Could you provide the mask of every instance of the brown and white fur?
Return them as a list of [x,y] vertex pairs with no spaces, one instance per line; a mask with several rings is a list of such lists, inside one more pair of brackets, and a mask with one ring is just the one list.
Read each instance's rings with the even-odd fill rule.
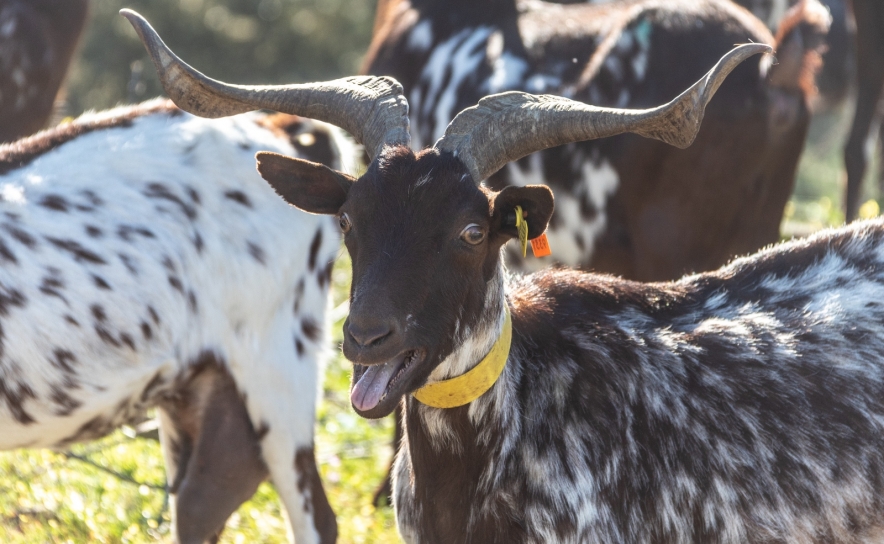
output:
[[338,165],[350,159],[349,146],[325,126],[296,117],[247,115],[212,122],[185,114],[164,100],[84,116],[73,122],[0,148],[0,449],[56,447],[100,437],[151,406],[158,409],[178,542],[193,544],[216,538],[228,516],[269,476],[283,500],[297,544],[335,541],[335,518],[325,498],[313,456],[313,431],[319,379],[327,340],[326,314],[332,262],[340,243],[332,220],[294,211],[278,199],[252,167],[255,150],[271,147],[285,154]]

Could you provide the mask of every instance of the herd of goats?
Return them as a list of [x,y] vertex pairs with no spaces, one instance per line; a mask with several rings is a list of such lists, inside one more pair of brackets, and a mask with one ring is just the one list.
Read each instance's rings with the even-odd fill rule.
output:
[[[158,415],[176,541],[187,544],[216,541],[228,517],[269,477],[282,501],[296,543],[334,543],[338,524],[325,494],[313,447],[317,395],[328,344],[331,269],[342,240],[352,260],[352,284],[342,350],[354,366],[349,400],[366,419],[396,414],[395,460],[379,498],[391,497],[402,540],[425,543],[867,543],[884,541],[884,219],[867,220],[775,245],[813,110],[845,99],[848,65],[855,63],[858,89],[855,118],[845,150],[847,220],[855,219],[884,80],[884,1],[869,0],[621,0],[588,2],[525,0],[380,0],[362,75],[324,82],[273,86],[233,85],[210,79],[179,59],[139,14],[122,10],[149,52],[169,98],[93,113],[38,133],[46,124],[87,16],[88,0],[0,0],[0,142],[0,231],[0,449],[55,448],[101,437],[153,407]],[[527,246],[552,249],[552,258],[524,257]]]

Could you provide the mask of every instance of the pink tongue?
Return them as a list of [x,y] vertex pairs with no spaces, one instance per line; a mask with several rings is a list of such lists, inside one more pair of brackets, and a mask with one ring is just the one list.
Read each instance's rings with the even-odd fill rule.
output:
[[385,390],[398,366],[399,361],[395,360],[379,365],[370,366],[361,377],[351,390],[350,399],[354,407],[361,411],[369,410],[377,406]]

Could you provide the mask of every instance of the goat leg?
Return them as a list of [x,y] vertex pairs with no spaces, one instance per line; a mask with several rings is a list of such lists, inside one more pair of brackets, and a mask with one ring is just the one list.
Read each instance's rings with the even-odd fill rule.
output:
[[194,377],[183,393],[169,406],[165,406],[162,418],[164,439],[168,435],[170,446],[176,442],[171,435],[178,435],[178,453],[175,474],[170,474],[170,490],[174,496],[173,511],[175,531],[180,544],[197,544],[217,541],[227,519],[240,505],[251,497],[269,473],[262,459],[258,436],[250,421],[241,397],[231,377],[224,370],[209,368]]

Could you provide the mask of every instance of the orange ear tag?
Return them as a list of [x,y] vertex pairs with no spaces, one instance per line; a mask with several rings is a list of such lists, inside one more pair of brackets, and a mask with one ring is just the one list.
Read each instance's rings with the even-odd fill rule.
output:
[[544,233],[530,241],[533,253],[536,258],[543,257],[551,255],[551,251],[545,231]]

